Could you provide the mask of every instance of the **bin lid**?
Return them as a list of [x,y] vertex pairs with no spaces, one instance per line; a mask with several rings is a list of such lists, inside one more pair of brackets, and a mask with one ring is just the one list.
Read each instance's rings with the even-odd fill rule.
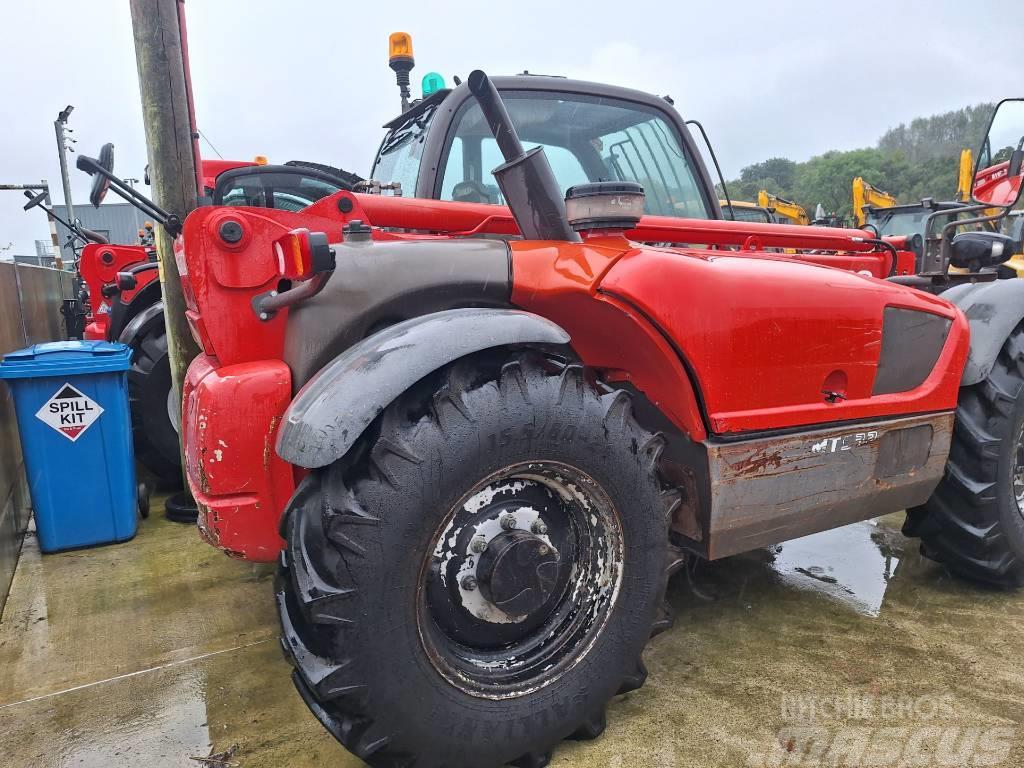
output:
[[94,341],[62,341],[37,344],[6,354],[0,362],[0,379],[13,379],[113,372],[126,370],[131,366],[132,350],[126,344],[92,340]]

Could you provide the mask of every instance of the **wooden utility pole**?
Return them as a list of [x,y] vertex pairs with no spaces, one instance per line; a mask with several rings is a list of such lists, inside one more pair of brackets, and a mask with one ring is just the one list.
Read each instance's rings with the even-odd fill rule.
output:
[[[158,205],[182,219],[197,206],[198,158],[188,73],[187,45],[184,37],[183,0],[130,0],[130,4],[153,197]],[[172,238],[159,226],[156,239],[168,342],[172,382],[179,404],[182,385],[189,363],[200,352],[188,328],[180,276],[174,259]]]

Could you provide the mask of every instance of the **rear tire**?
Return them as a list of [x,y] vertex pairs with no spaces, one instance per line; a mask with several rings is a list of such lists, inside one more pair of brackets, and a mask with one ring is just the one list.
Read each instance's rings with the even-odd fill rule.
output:
[[132,366],[128,373],[128,385],[135,454],[138,461],[151,471],[163,487],[182,487],[182,475],[178,433],[171,419],[168,405],[171,388],[171,377],[166,332],[161,316],[160,321],[153,324],[132,341]]
[[1015,329],[1001,349],[991,373],[983,382],[962,388],[946,473],[932,497],[924,506],[909,510],[903,533],[922,538],[922,554],[943,564],[959,575],[1003,588],[1024,585],[1024,444],[1021,439],[1024,426],[1024,327],[1023,323]]
[[[612,696],[640,687],[646,675],[640,656],[651,630],[665,585],[668,512],[677,495],[663,491],[655,469],[664,440],[643,430],[633,419],[627,393],[607,391],[586,380],[579,366],[558,367],[540,358],[521,357],[503,365],[484,356],[459,364],[390,406],[348,457],[309,475],[294,494],[282,524],[287,543],[276,588],[284,651],[295,667],[293,679],[301,696],[320,721],[345,747],[372,766],[462,767],[545,766],[555,745],[564,738],[595,739],[604,729],[606,704]],[[555,550],[555,562],[514,561],[527,586],[502,593],[497,554],[509,541],[545,555]],[[477,540],[487,543],[483,552],[470,555]]]

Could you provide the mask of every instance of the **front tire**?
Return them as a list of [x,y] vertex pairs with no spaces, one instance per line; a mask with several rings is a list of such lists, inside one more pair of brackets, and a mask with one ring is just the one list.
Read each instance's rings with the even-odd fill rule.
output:
[[328,730],[353,753],[373,766],[544,766],[560,739],[597,737],[604,728],[606,703],[613,695],[640,687],[646,675],[640,656],[654,622],[665,580],[668,514],[674,494],[663,492],[655,470],[663,441],[634,422],[626,393],[605,391],[586,379],[582,368],[525,356],[502,365],[485,357],[462,362],[385,410],[376,429],[347,457],[305,479],[291,501],[283,524],[288,545],[278,577],[277,596],[285,651],[295,666],[293,677],[303,699]]
[[128,387],[135,454],[138,461],[151,471],[163,487],[181,487],[182,475],[178,433],[172,420],[170,401],[172,384],[166,332],[162,315],[132,341],[132,364],[128,374]]
[[1024,414],[1024,327],[1024,323],[1015,329],[1001,349],[991,373],[983,382],[962,389],[946,473],[932,497],[924,506],[909,510],[904,534],[922,538],[922,554],[945,565],[952,571],[968,578],[1005,588],[1021,586],[1024,582]]

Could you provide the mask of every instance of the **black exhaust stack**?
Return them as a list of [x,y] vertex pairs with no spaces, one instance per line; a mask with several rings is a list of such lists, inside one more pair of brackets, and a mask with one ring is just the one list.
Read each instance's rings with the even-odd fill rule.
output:
[[580,238],[570,226],[566,216],[564,200],[542,146],[525,151],[499,94],[487,75],[482,70],[474,70],[468,77],[467,86],[478,102],[505,160],[503,164],[492,172],[524,238],[530,240],[556,240],[579,242]]

